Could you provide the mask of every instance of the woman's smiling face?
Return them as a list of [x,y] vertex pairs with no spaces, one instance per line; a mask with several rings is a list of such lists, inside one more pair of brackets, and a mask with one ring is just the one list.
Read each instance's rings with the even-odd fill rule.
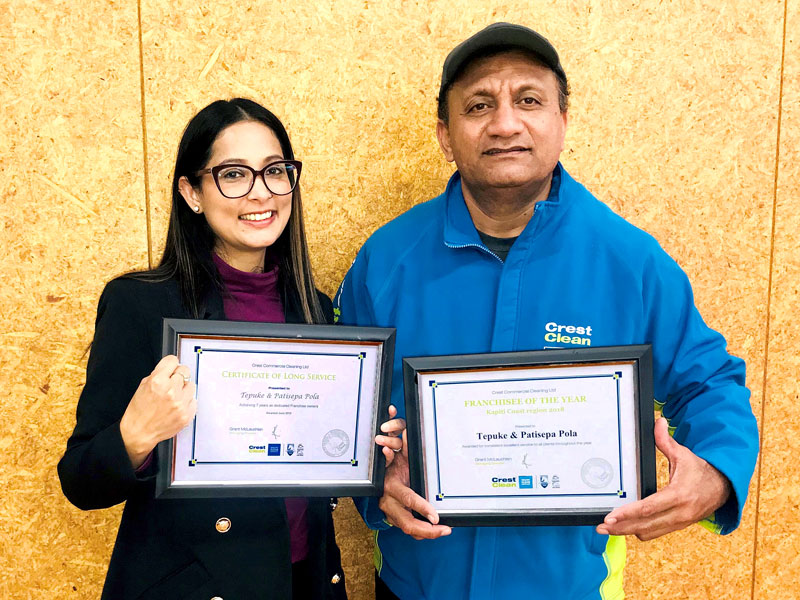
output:
[[[261,176],[257,176],[249,193],[239,198],[228,198],[221,194],[211,173],[201,175],[200,186],[193,188],[186,178],[182,178],[179,185],[182,196],[193,211],[198,206],[216,237],[215,251],[229,264],[238,270],[251,271],[263,265],[265,250],[279,238],[290,218],[292,205],[292,193],[281,195],[274,194],[267,189]],[[206,168],[232,163],[247,165],[257,171],[263,169],[266,165],[284,158],[278,138],[270,128],[258,121],[241,121],[223,129],[213,144],[211,155]]]

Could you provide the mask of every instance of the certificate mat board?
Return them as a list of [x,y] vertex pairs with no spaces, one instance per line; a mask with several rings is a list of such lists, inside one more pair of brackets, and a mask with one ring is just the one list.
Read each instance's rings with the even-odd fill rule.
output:
[[157,497],[377,496],[382,494],[384,463],[373,440],[388,409],[395,333],[393,329],[318,325],[304,325],[177,319],[164,319],[163,355],[176,354],[196,385],[197,411],[195,418],[173,438],[158,444]]
[[656,490],[651,346],[640,345],[471,355],[409,358],[403,359],[411,487],[435,507],[444,525],[597,525],[612,509],[645,497]]

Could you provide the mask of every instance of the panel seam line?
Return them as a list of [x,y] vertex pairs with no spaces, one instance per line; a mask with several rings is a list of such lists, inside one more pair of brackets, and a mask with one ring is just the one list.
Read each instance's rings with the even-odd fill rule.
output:
[[141,108],[142,141],[143,155],[143,165],[145,196],[145,206],[146,228],[148,269],[153,269],[151,219],[150,190],[148,164],[148,144],[147,139],[145,84],[143,52],[142,15],[141,4],[141,0],[137,0],[138,37],[139,51],[140,100]]
[[751,580],[751,600],[755,600],[756,594],[757,561],[758,553],[760,510],[760,495],[762,479],[763,459],[763,440],[765,439],[766,425],[765,419],[767,398],[771,315],[771,304],[773,292],[773,281],[776,225],[781,144],[782,107],[786,43],[786,34],[788,14],[788,0],[784,0],[784,7],[782,37],[782,47],[780,67],[775,159],[773,186],[773,198],[768,281],[766,311],[766,318],[763,371],[762,378],[762,398],[760,420],[761,426],[758,461],[758,469],[755,504],[755,522],[754,526]]

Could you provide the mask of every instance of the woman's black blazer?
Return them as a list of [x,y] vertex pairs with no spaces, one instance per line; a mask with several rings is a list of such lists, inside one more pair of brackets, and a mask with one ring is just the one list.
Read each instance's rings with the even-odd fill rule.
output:
[[[119,422],[140,381],[150,374],[161,357],[162,317],[188,318],[175,281],[154,283],[122,277],[109,282],[100,298],[94,338],[87,368],[87,379],[77,406],[77,423],[57,468],[66,498],[81,509],[104,508],[126,502],[101,598],[112,600],[208,600],[215,597],[225,600],[290,599],[292,587],[289,531],[283,498],[235,499],[153,499],[157,459],[142,473],[136,474],[120,437]],[[346,598],[344,578],[334,537],[329,499],[309,499],[308,519],[313,598],[336,599]],[[222,297],[215,293],[208,299],[205,319],[224,319]],[[295,306],[285,301],[286,322],[301,322]],[[222,516],[231,520],[230,530],[221,534],[215,525]],[[327,319],[332,320],[331,300],[319,293]]]

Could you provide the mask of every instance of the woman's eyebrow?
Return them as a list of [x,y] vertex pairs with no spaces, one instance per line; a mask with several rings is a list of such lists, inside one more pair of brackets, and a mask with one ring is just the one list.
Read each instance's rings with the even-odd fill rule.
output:
[[[239,164],[247,164],[247,160],[243,158],[228,158],[223,160],[219,163],[220,165],[225,164],[230,164],[234,163]],[[279,155],[271,155],[264,158],[263,161],[264,163],[271,162],[277,160],[283,160],[283,157]]]

